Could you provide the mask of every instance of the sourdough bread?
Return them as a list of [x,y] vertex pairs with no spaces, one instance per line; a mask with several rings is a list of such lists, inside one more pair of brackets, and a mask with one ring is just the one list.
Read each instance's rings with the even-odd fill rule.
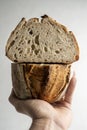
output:
[[21,20],[15,29],[11,34],[7,42],[6,49],[6,54],[9,59],[15,62],[22,62],[41,63],[62,63],[69,64],[79,59],[79,49],[78,44],[75,37],[72,32],[67,30],[67,28],[46,15],[44,15],[40,21],[38,18],[33,18],[28,20],[27,22],[25,18],[24,18]]
[[52,64],[23,64],[13,63],[11,64],[12,72],[12,82],[14,91],[17,97],[21,99],[41,99],[47,101],[51,103],[61,100],[62,97],[65,92],[67,85],[69,81],[70,73],[70,69],[71,65]]

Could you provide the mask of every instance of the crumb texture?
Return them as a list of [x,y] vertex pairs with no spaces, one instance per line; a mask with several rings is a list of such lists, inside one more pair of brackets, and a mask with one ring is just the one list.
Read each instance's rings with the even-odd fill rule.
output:
[[56,63],[71,63],[79,59],[79,50],[77,42],[72,32],[67,30],[66,27],[58,23],[54,20],[51,18],[47,16],[43,16],[45,17],[42,17],[41,21],[37,18],[33,18],[27,21],[26,21],[24,17],[17,26],[16,28],[11,34],[8,40],[6,47],[6,54],[12,61],[17,62],[36,62],[51,63],[49,62]]

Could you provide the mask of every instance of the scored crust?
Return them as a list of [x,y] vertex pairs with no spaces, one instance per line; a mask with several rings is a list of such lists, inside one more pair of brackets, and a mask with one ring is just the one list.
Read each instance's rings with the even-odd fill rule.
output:
[[18,98],[22,99],[26,99],[30,98],[34,99],[34,98],[38,99],[42,99],[51,103],[52,103],[61,99],[62,95],[66,89],[67,85],[69,81],[70,73],[70,69],[71,65],[52,64],[20,64],[19,64],[13,63],[11,64],[12,70],[12,82],[15,93]]

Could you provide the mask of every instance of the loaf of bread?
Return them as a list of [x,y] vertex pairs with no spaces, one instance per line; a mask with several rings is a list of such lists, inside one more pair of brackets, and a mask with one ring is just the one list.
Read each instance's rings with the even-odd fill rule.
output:
[[22,62],[37,63],[63,63],[68,64],[73,63],[73,62],[78,60],[79,58],[79,49],[78,44],[75,37],[72,32],[67,30],[67,28],[63,25],[57,22],[48,16],[46,15],[44,15],[40,21],[38,18],[33,18],[28,20],[27,22],[25,18],[24,18],[21,20],[15,29],[11,34],[7,42],[6,49],[6,56],[11,60],[15,62],[24,63]]
[[23,99],[41,99],[51,103],[61,100],[66,91],[68,83],[69,83],[70,73],[71,64],[79,59],[79,49],[78,44],[74,35],[71,31],[67,31],[69,30],[63,25],[57,22],[45,14],[40,20],[37,18],[31,18],[27,22],[25,18],[22,19],[14,30],[11,34],[7,42],[5,50],[6,54],[6,55],[11,61],[16,62],[11,64],[12,80],[13,88],[15,93],[18,98]]
[[34,98],[38,99],[42,99],[48,102],[52,103],[57,101],[60,100],[63,95],[64,94],[67,87],[67,85],[69,81],[70,73],[70,69],[71,65],[52,64],[32,64],[26,63],[20,64],[16,63],[12,63],[11,65],[12,71],[12,82],[14,90],[15,93],[18,98],[23,99],[34,99]]

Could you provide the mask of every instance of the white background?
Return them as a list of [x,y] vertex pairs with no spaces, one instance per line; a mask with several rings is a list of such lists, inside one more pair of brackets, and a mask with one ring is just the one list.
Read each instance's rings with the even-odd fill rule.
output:
[[0,130],[28,130],[29,127],[31,123],[31,119],[23,114],[17,113],[13,106],[8,102],[8,98],[10,94],[12,86],[11,82],[11,78],[10,65],[11,61],[6,58],[8,57],[5,57],[5,48],[6,42],[11,32],[15,27],[21,19],[22,17],[26,17],[26,19],[28,19],[32,17],[39,17],[44,14],[47,14],[66,26],[71,30],[73,31],[77,39],[80,49],[80,59],[78,62],[74,63],[72,68],[76,71],[77,82],[76,89],[74,95],[72,107],[73,113],[73,119],[72,124],[69,130],[87,130],[87,57],[86,59],[87,53],[87,4],[87,0],[0,0]]

